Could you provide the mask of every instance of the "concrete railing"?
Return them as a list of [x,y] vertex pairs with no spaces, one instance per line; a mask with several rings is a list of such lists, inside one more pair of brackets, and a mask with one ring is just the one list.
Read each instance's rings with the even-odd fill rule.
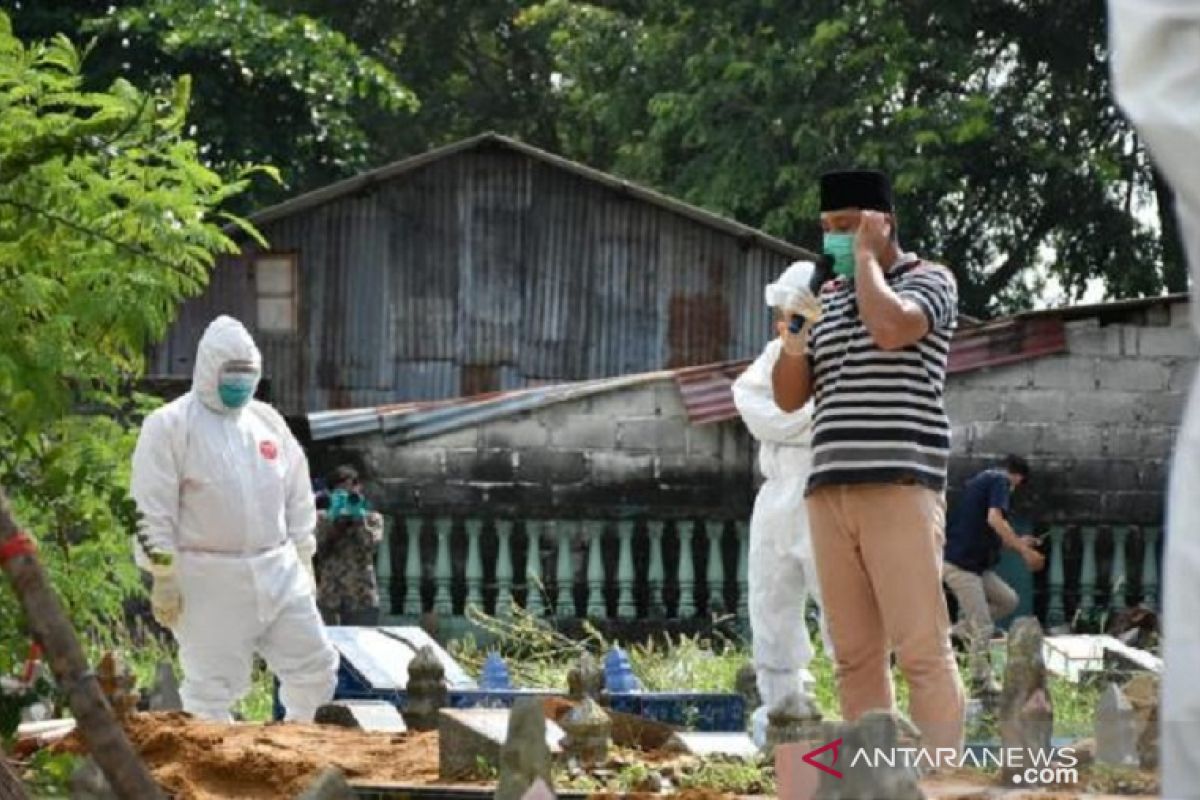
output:
[[[744,521],[627,519],[548,520],[410,515],[390,518],[378,565],[384,617],[390,620],[415,620],[432,613],[444,621],[465,617],[468,605],[502,618],[510,614],[513,601],[535,615],[560,620],[626,621],[641,620],[702,620],[719,616],[747,622],[747,584],[748,526]],[[1047,556],[1047,569],[1015,588],[1029,597],[1034,610],[1047,626],[1094,622],[1109,613],[1137,605],[1159,609],[1159,528],[1115,525],[1111,526],[1057,526],[1050,529],[1043,549]]]
[[378,560],[384,617],[416,618],[431,611],[442,618],[464,616],[467,605],[502,618],[510,612],[513,600],[532,613],[560,619],[624,620],[647,619],[690,619],[712,615],[732,615],[743,622],[747,617],[747,569],[748,525],[743,522],[680,520],[525,520],[413,516],[393,518]]

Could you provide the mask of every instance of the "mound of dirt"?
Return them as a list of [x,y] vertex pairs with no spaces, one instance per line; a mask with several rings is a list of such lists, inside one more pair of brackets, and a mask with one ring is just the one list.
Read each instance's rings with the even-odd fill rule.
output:
[[[438,780],[438,741],[436,733],[372,734],[330,726],[274,723],[230,725],[201,721],[179,712],[131,714],[124,725],[128,735],[149,766],[156,780],[178,800],[263,800],[296,797],[328,766],[338,766],[351,782],[429,784]],[[59,746],[71,752],[85,751],[76,733]]]

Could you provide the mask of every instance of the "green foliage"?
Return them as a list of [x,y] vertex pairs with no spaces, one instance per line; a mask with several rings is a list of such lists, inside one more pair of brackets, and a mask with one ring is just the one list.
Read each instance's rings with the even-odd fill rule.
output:
[[775,786],[772,769],[757,761],[733,759],[725,761],[709,760],[702,762],[696,770],[682,775],[679,786],[683,789],[705,789],[737,795],[775,796]]
[[855,165],[884,168],[894,176],[903,242],[955,269],[965,310],[980,315],[1024,306],[1043,289],[1041,276],[1046,268],[1077,297],[1091,278],[1103,278],[1113,295],[1156,293],[1170,276],[1159,237],[1133,211],[1154,208],[1160,184],[1109,96],[1102,2],[962,3],[928,0],[897,5],[868,0],[782,4],[651,1],[626,12],[616,6],[548,0],[524,11],[518,22],[545,31],[562,79],[561,143],[570,154],[814,248],[818,247],[816,176],[825,169]]
[[[184,133],[191,86],[186,78],[147,93],[118,78],[105,92],[83,88],[83,55],[64,37],[25,45],[12,34],[8,17],[0,15],[0,320],[0,483],[9,491],[17,518],[38,540],[42,561],[77,628],[102,645],[119,632],[124,601],[141,591],[128,544],[135,514],[127,495],[129,458],[136,435],[128,426],[130,415],[147,406],[146,398],[130,397],[128,389],[142,369],[147,342],[162,336],[181,301],[202,291],[216,254],[235,250],[214,212],[247,187],[253,169],[227,183],[202,163],[198,145]],[[28,639],[13,593],[0,591],[0,653],[24,654]]]
[[895,177],[903,243],[955,269],[964,310],[981,316],[1026,307],[1055,279],[1075,298],[1099,278],[1113,296],[1143,295],[1188,285],[1174,231],[1170,192],[1111,100],[1102,0],[1006,2],[809,0],[800,3],[529,0],[367,0],[135,0],[108,14],[98,0],[22,4],[21,18],[45,34],[87,26],[100,34],[93,74],[155,77],[189,71],[196,76],[197,128],[219,169],[249,161],[279,164],[294,191],[491,128],[641,182],[810,247],[818,247],[816,175],[828,168],[854,164],[885,168]]
[[56,753],[47,748],[35,753],[22,776],[27,790],[33,793],[32,797],[43,798],[63,798],[70,797],[70,778],[82,761],[80,757],[67,753]]
[[157,87],[172,83],[175,75],[190,74],[194,81],[194,111],[190,116],[193,135],[204,144],[204,159],[221,175],[233,178],[246,163],[267,163],[279,169],[287,185],[259,184],[245,198],[261,205],[278,199],[285,193],[307,190],[371,166],[379,154],[379,139],[368,130],[368,122],[385,116],[390,131],[418,105],[414,96],[385,65],[363,53],[356,44],[321,20],[251,0],[145,0],[116,4],[66,0],[49,9],[34,7],[22,9],[20,20],[29,31],[45,37],[65,30],[97,37],[88,72],[90,83],[103,83],[119,76]]

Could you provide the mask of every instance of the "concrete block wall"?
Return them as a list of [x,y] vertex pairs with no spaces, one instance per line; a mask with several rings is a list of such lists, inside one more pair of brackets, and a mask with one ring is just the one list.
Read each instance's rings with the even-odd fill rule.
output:
[[660,517],[740,517],[748,513],[752,490],[752,442],[740,422],[697,427],[690,424],[675,383],[670,379],[562,403],[400,447],[389,447],[379,435],[356,437],[319,450],[324,470],[344,461],[361,466],[376,506],[384,510],[460,514],[474,508],[487,508],[490,513],[522,516],[610,517],[618,513],[650,514]]
[[965,478],[1012,452],[1027,457],[1035,471],[1034,480],[1019,504],[1041,521],[1116,522],[1161,525],[1170,455],[1186,397],[1200,354],[1200,347],[1189,325],[1189,305],[1179,303],[1143,312],[1133,319],[1103,325],[1096,318],[1067,322],[1068,352],[1027,362],[952,376],[947,387],[947,407],[953,426],[953,454],[951,470],[951,500]]

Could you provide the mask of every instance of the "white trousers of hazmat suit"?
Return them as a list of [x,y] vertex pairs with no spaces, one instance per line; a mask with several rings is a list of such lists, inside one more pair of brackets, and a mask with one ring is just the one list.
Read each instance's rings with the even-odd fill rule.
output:
[[755,726],[760,727],[767,711],[788,710],[787,703],[796,701],[807,691],[802,681],[813,655],[804,613],[810,596],[820,606],[805,500],[805,490],[811,467],[812,402],[793,412],[783,412],[774,402],[771,375],[781,351],[781,342],[776,338],[732,386],[735,404],[750,433],[760,442],[759,463],[764,480],[757,495],[751,517],[748,562],[749,611],[756,675],[763,706],[756,712]]
[[[1116,98],[1147,144],[1152,157],[1174,189],[1178,221],[1189,264],[1192,284],[1192,327],[1200,333],[1200,162],[1200,0],[1109,0],[1112,68]],[[1164,671],[1162,704],[1160,709],[1162,796],[1171,800],[1200,797],[1200,681],[1195,680],[1200,671],[1200,499],[1200,376],[1193,382],[1175,452],[1169,490],[1164,565]]]
[[[261,356],[247,330],[233,318],[219,317],[207,328],[199,344],[191,391],[146,417],[133,458],[131,492],[141,515],[140,533],[153,552],[171,554],[182,599],[181,615],[173,631],[178,642],[183,675],[181,695],[185,710],[203,718],[228,722],[233,704],[250,688],[254,653],[259,652],[280,681],[280,698],[289,720],[311,721],[318,707],[331,699],[335,687],[338,658],[328,639],[316,606],[312,583],[297,552],[313,552],[316,511],[305,454],[279,414],[270,406],[255,400],[235,411],[224,407],[217,390],[221,366],[231,361],[251,361],[261,373]],[[150,562],[140,542],[134,542],[138,564],[147,569]]]

